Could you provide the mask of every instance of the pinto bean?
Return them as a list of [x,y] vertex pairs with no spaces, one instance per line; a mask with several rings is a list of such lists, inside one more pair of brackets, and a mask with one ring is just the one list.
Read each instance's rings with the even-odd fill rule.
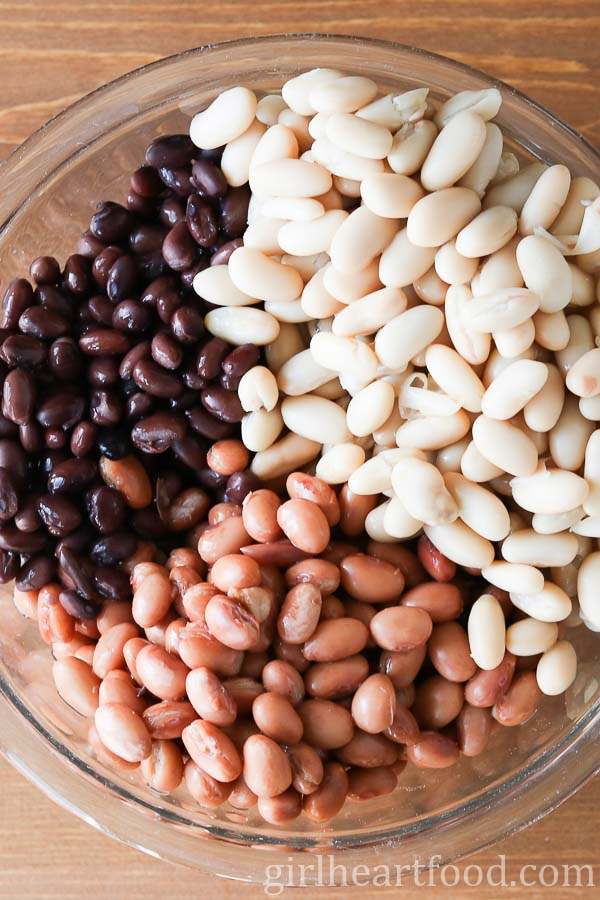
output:
[[218,726],[229,725],[235,721],[237,714],[237,705],[233,697],[227,688],[211,670],[205,667],[200,667],[189,672],[186,679],[186,691],[191,703],[200,717]]
[[418,740],[413,744],[407,746],[407,756],[410,761],[419,768],[444,768],[454,765],[459,759],[459,748],[455,741],[447,736],[435,731],[422,732]]
[[268,691],[276,693],[288,699],[294,707],[304,698],[305,691],[303,679],[299,672],[290,664],[282,660],[271,660],[264,665],[261,675],[264,687]]
[[379,767],[368,769],[354,768],[350,770],[348,777],[348,795],[349,800],[361,801],[373,799],[391,793],[397,786],[398,778],[392,767]]
[[210,808],[217,808],[227,801],[231,793],[232,788],[231,783],[223,783],[212,776],[197,765],[193,759],[189,759],[184,766],[184,778],[187,789],[194,800],[202,806]]
[[304,657],[308,660],[318,662],[331,662],[352,656],[362,651],[367,643],[369,635],[367,627],[359,620],[344,617],[332,620],[323,621],[317,627],[308,641],[304,644],[303,651]]
[[177,789],[182,780],[184,768],[181,751],[174,741],[166,740],[154,740],[152,744],[151,754],[141,763],[141,773],[146,783],[155,790],[164,793],[168,793]]
[[496,701],[492,709],[492,715],[497,722],[502,725],[511,726],[522,724],[532,717],[536,711],[542,695],[537,683],[535,672],[529,671],[523,671],[516,674],[507,690]]
[[389,607],[378,612],[371,622],[370,627],[371,633],[377,644],[384,649],[395,651],[411,650],[428,640],[432,630],[432,622],[430,616],[424,609],[400,607]]
[[405,688],[411,685],[420,670],[426,655],[426,644],[421,644],[411,649],[404,651],[383,651],[380,656],[379,669],[390,677],[396,688]]
[[331,820],[341,809],[345,801],[348,790],[348,777],[343,767],[339,763],[331,762],[325,764],[323,778],[318,788],[308,796],[304,798],[303,809],[307,817],[313,821],[319,823]]
[[180,659],[168,653],[161,647],[154,644],[149,644],[139,650],[136,659],[136,670],[141,683],[153,694],[161,699],[174,701],[182,699],[185,695],[186,689],[186,679],[189,669]]
[[516,657],[507,650],[499,666],[490,670],[478,669],[465,686],[465,700],[473,706],[484,708],[492,707],[509,688],[513,678],[516,664]]
[[234,781],[242,772],[242,762],[239,754],[231,740],[224,732],[211,723],[198,719],[183,729],[182,736],[184,746],[196,764],[203,770],[218,781],[228,783]]
[[98,707],[95,713],[94,722],[99,738],[109,751],[129,762],[140,762],[151,754],[152,744],[150,736],[143,719],[128,706],[117,703],[111,703]]
[[307,693],[314,697],[328,700],[350,695],[354,693],[368,676],[369,668],[367,659],[360,653],[342,660],[333,662],[323,662],[310,666],[304,676],[304,681]]
[[470,654],[469,640],[465,629],[457,622],[445,622],[434,626],[428,644],[428,653],[435,669],[448,680],[454,682],[466,682],[476,673],[477,667]]
[[336,750],[336,756],[343,764],[369,768],[393,764],[397,758],[399,751],[398,746],[381,734],[373,735],[360,730],[356,730],[351,740],[344,746]]
[[257,725],[262,732],[277,742],[283,744],[296,744],[302,739],[303,731],[303,722],[288,699],[277,693],[267,691],[258,695],[252,704],[252,714]]
[[301,644],[310,639],[318,624],[322,606],[322,593],[314,583],[298,583],[289,590],[281,607],[277,623],[278,632],[282,640],[295,644]]
[[381,603],[398,600],[404,588],[405,579],[400,569],[383,560],[363,554],[356,554],[345,558],[340,564],[341,584],[350,596],[360,601],[374,603]]
[[437,730],[443,728],[456,718],[462,707],[464,699],[464,690],[462,685],[448,680],[439,675],[435,675],[428,678],[416,686],[416,696],[411,710],[422,729]]
[[414,587],[403,595],[401,601],[402,606],[419,608],[425,610],[430,616],[433,623],[448,622],[456,618],[461,614],[463,605],[460,590],[456,585],[443,582],[424,582]]
[[300,794],[305,795],[313,793],[322,782],[324,773],[323,764],[318,752],[310,745],[302,742],[295,745],[286,747],[286,751],[292,771],[292,785]]
[[290,763],[284,751],[270,737],[263,735],[252,735],[246,741],[243,748],[243,773],[246,784],[258,797],[271,798],[283,793],[292,784],[292,773]]
[[320,749],[332,749],[343,746],[350,741],[354,732],[354,726],[351,715],[344,707],[327,700],[313,699],[304,701],[296,708],[304,726],[304,737],[307,742]]
[[165,739],[177,739],[181,737],[183,730],[197,718],[197,714],[189,701],[162,701],[146,708],[142,715],[150,734],[153,739],[161,740]]
[[340,509],[337,496],[330,486],[320,479],[302,472],[294,472],[287,477],[286,484],[286,490],[291,499],[303,499],[313,503],[320,507],[325,516],[330,527],[337,525],[340,520]]
[[458,747],[465,756],[477,756],[485,750],[494,724],[492,717],[488,709],[475,707],[465,703],[456,721]]

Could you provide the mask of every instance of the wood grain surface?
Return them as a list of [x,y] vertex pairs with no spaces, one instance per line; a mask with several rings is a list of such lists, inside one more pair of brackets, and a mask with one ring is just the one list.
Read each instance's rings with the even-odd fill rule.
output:
[[[184,49],[232,37],[291,31],[316,31],[366,35],[396,40],[438,52],[485,70],[535,97],[595,142],[600,144],[600,3],[596,0],[477,0],[270,0],[133,0],[127,3],[116,0],[0,0],[0,159],[50,117],[88,91],[133,68]],[[51,803],[4,762],[0,760],[0,897],[6,900],[126,900],[132,899],[264,897],[262,888],[222,881],[169,866],[110,840]],[[596,890],[600,884],[597,833],[600,779],[595,780],[551,815],[520,834],[464,863],[493,864],[504,853],[509,880],[525,865],[595,864]],[[593,895],[593,891],[568,887],[507,888],[513,897],[556,898]],[[485,898],[501,896],[498,888],[439,887],[439,892],[449,890],[456,899],[476,894]],[[409,900],[433,891],[406,883],[401,892]],[[373,898],[388,891],[361,888],[361,897]],[[326,897],[339,900],[349,891],[327,890]],[[308,896],[293,890],[291,896]]]

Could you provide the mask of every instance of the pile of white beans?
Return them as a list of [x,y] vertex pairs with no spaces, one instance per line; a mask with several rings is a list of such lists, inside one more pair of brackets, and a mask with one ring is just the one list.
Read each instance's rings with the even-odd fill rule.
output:
[[498,600],[489,593],[475,603],[468,623],[472,655],[483,669],[498,666],[506,649],[521,656],[543,653],[537,680],[544,693],[561,694],[575,679],[577,661],[571,642],[560,639],[565,627],[582,623],[600,631],[600,430],[600,304],[600,189],[589,177],[572,177],[566,165],[520,164],[514,154],[504,151],[502,130],[492,121],[503,100],[497,89],[458,93],[442,104],[432,103],[425,88],[381,96],[372,80],[325,68],[308,71],[284,83],[281,92],[260,98],[244,86],[227,90],[191,121],[190,138],[203,150],[224,146],[222,169],[231,186],[249,185],[252,193],[245,241],[224,264],[201,271],[193,281],[196,292],[216,306],[204,321],[209,332],[234,344],[264,345],[267,365],[250,369],[239,384],[244,444],[255,453],[252,470],[266,482],[310,464],[320,479],[373,499],[364,527],[372,540],[394,543],[423,532],[445,556],[509,593],[513,604],[527,616],[506,630]]

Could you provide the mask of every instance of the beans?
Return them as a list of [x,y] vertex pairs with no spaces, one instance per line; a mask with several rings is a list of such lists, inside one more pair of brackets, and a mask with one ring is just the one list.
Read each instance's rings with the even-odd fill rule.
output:
[[95,713],[94,722],[100,739],[110,752],[129,762],[139,762],[150,755],[152,747],[150,736],[142,719],[129,707],[119,703],[109,703],[98,708]]
[[287,698],[294,707],[304,698],[304,684],[298,671],[290,664],[282,660],[272,660],[265,664],[262,670],[262,681],[266,690]]
[[324,822],[334,818],[341,809],[347,796],[348,788],[348,777],[343,767],[339,763],[332,762],[325,764],[323,778],[318,788],[304,799],[303,806],[304,812],[313,822]]
[[346,658],[360,652],[366,645],[368,638],[368,629],[363,623],[356,619],[344,617],[333,620],[323,621],[317,626],[310,639],[303,646],[303,653],[306,659],[319,662],[330,662]]
[[370,631],[378,646],[391,651],[402,651],[411,650],[428,640],[432,630],[432,620],[424,609],[405,607],[389,607],[377,613],[370,623]]
[[336,755],[345,765],[355,765],[366,768],[374,768],[384,765],[392,765],[398,759],[398,747],[382,735],[374,735],[358,730],[354,734],[351,740],[344,746],[336,751]]
[[317,586],[309,582],[298,584],[292,588],[287,594],[280,611],[277,624],[279,636],[283,640],[293,644],[301,644],[309,640],[314,633],[318,623],[321,611],[322,599],[321,592]]
[[134,620],[142,627],[146,628],[157,624],[167,613],[171,605],[171,586],[166,574],[156,573],[145,578],[138,589],[134,593],[132,611]]
[[122,623],[113,626],[102,634],[94,650],[93,669],[99,678],[104,678],[113,669],[123,668],[125,663],[124,650],[126,644],[130,639],[138,637],[139,633],[138,629],[134,624]]
[[296,709],[303,723],[304,729],[304,739],[314,747],[322,749],[332,749],[343,746],[349,742],[354,732],[354,727],[350,713],[340,705],[327,700],[317,699],[304,700]]
[[349,776],[348,797],[352,800],[368,800],[391,793],[397,787],[397,776],[390,767],[380,767],[367,770],[355,769],[351,770]]
[[572,644],[563,640],[556,643],[544,653],[538,663],[536,671],[536,677],[539,688],[546,695],[555,695],[563,693],[574,682],[577,671],[577,656]]
[[210,599],[205,609],[206,623],[212,634],[226,646],[236,650],[245,650],[251,648],[258,639],[259,635],[259,624],[254,615],[240,602],[232,598],[217,594]]
[[62,659],[57,659],[53,664],[52,671],[54,682],[58,692],[68,705],[72,707],[83,716],[91,717],[94,713],[98,706],[98,691],[100,684],[100,680],[94,673],[89,665],[73,656]]
[[357,726],[368,733],[375,734],[385,731],[393,722],[396,706],[396,699],[394,685],[387,675],[381,674],[374,674],[367,678],[360,686],[354,695],[352,702],[352,716]]
[[339,661],[319,663],[311,666],[305,674],[306,690],[311,696],[327,700],[350,695],[355,692],[368,675],[368,663],[362,655],[354,655]]
[[155,790],[166,793],[176,790],[183,777],[184,768],[181,753],[173,741],[153,741],[151,755],[142,761],[141,768],[142,774],[147,784]]
[[497,700],[492,710],[492,715],[500,725],[512,726],[525,723],[535,713],[540,699],[541,693],[537,685],[535,672],[524,671],[517,674],[506,692]]
[[350,596],[362,601],[374,603],[383,603],[398,599],[404,588],[404,577],[401,571],[388,562],[363,554],[358,554],[345,557],[340,566],[341,582],[343,587]]
[[445,768],[455,764],[459,757],[459,749],[456,743],[450,738],[437,732],[424,731],[416,742],[407,747],[407,758],[419,768]]
[[191,704],[186,701],[165,701],[148,706],[143,713],[143,718],[150,734],[153,739],[164,740],[180,738],[184,729],[196,719],[197,714]]
[[443,728],[456,718],[463,706],[464,690],[460,684],[448,680],[439,675],[434,675],[417,685],[415,700],[412,706],[412,711],[422,729],[437,730]]
[[277,693],[265,692],[257,696],[252,705],[252,714],[256,723],[263,733],[278,743],[287,744],[296,744],[301,740],[304,727],[301,719],[296,712],[289,700]]
[[318,505],[304,499],[291,499],[282,504],[277,511],[277,522],[284,533],[295,546],[302,550],[313,555],[322,552],[329,542],[330,532],[326,516]]
[[196,764],[210,776],[220,782],[230,783],[240,775],[242,770],[242,762],[238,752],[233,743],[227,735],[213,724],[198,719],[183,729],[182,739],[186,749]]
[[146,708],[146,703],[144,699],[138,696],[138,690],[130,675],[122,670],[115,669],[108,673],[106,677],[100,682],[98,690],[98,697],[100,705],[104,705],[108,703],[121,703],[131,708],[139,715],[143,715]]
[[292,784],[295,790],[304,796],[314,793],[323,781],[324,771],[323,765],[317,751],[306,743],[299,743],[292,746],[287,747],[286,751],[292,772]]
[[434,626],[428,645],[428,654],[436,670],[449,681],[456,682],[465,682],[475,674],[476,668],[476,662],[471,658],[468,637],[462,626],[454,622],[448,622]]
[[243,770],[244,779],[249,788],[260,798],[276,797],[288,788],[292,781],[292,774],[290,764],[283,750],[270,738],[264,735],[252,735],[246,740],[243,750],[243,757],[244,761]]
[[215,725],[222,726],[231,724],[235,721],[237,713],[236,703],[228,690],[211,670],[205,667],[201,667],[188,673],[186,681],[186,690],[191,702],[199,716]]

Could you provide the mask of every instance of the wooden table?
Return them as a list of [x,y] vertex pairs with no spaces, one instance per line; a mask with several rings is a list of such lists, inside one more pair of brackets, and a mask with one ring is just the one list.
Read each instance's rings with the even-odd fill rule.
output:
[[[600,3],[596,0],[576,3],[553,0],[478,0],[293,0],[161,0],[18,0],[0,3],[0,158],[43,122],[83,94],[126,71],[177,51],[230,37],[290,31],[315,31],[360,34],[392,39],[433,50],[486,70],[523,90],[552,109],[595,142],[600,143]],[[0,760],[0,897],[10,900],[79,900],[85,896],[95,900],[153,899],[161,896],[223,898],[264,896],[261,889],[216,880],[173,868],[109,840],[52,804]],[[509,878],[525,864],[593,863],[598,861],[596,823],[600,804],[599,778],[554,813],[525,832],[469,861],[484,865],[498,862],[498,853],[506,854]],[[572,888],[530,887],[526,897],[560,898],[575,895]],[[454,888],[453,896],[498,896],[497,888]],[[408,898],[423,896],[422,890],[407,884],[402,893]],[[343,891],[327,891],[327,897],[341,900]],[[380,892],[361,889],[362,897],[375,897]],[[596,867],[595,884],[600,885],[600,873]]]

